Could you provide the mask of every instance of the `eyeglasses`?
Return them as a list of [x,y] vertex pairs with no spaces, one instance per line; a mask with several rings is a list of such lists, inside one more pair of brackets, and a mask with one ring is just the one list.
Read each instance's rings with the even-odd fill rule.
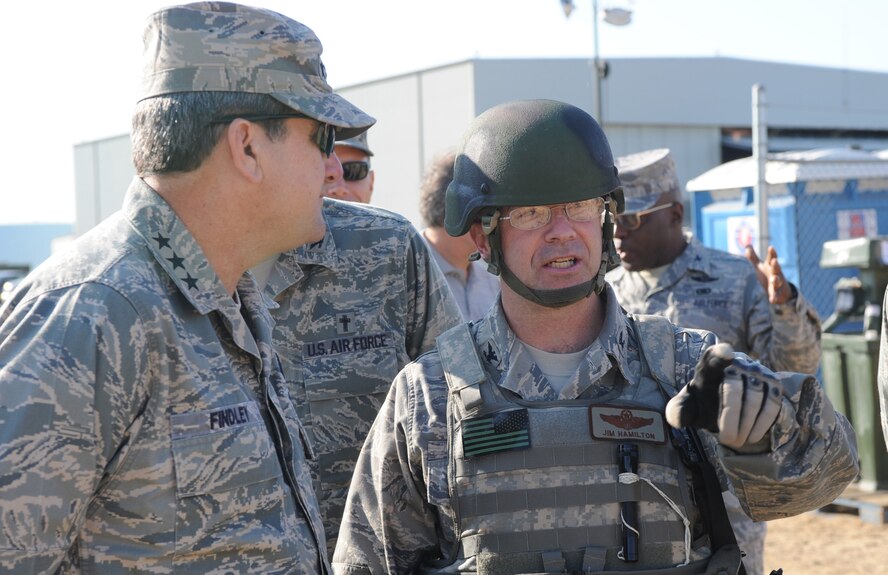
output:
[[[336,130],[335,126],[320,121],[314,136],[315,143],[320,149],[325,156],[330,157],[334,149],[336,138]],[[293,113],[271,114],[237,114],[216,119],[211,123],[229,123],[238,118],[253,122],[293,118],[314,119],[304,114],[295,112]]]
[[605,209],[605,200],[599,197],[586,200],[550,206],[525,206],[515,208],[509,211],[508,216],[501,216],[498,220],[508,220],[512,227],[521,230],[532,230],[540,228],[548,224],[552,217],[552,212],[558,208],[562,209],[568,219],[577,222],[589,222],[601,218]]
[[342,163],[343,173],[343,179],[346,181],[359,181],[365,179],[369,173],[369,163],[365,161],[349,161]]
[[641,218],[648,215],[671,207],[677,203],[675,202],[669,202],[671,203],[664,204],[647,209],[631,213],[621,214],[615,217],[616,226],[629,230],[637,230],[643,223]]

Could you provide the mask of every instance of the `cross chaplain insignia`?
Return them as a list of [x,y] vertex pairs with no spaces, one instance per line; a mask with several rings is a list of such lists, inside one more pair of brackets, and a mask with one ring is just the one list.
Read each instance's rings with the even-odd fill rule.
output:
[[464,457],[469,457],[529,448],[531,444],[528,413],[527,408],[520,408],[462,420],[462,437]]

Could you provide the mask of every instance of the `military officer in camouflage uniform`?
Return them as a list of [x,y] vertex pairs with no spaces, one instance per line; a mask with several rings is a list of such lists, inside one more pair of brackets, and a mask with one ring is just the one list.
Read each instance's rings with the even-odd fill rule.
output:
[[[677,325],[711,331],[738,351],[742,351],[774,370],[815,374],[820,358],[820,321],[818,315],[797,289],[783,277],[773,247],[765,262],[760,262],[751,248],[749,255],[759,267],[759,273],[744,257],[705,247],[695,238],[684,232],[682,192],[669,149],[656,149],[620,157],[616,162],[625,195],[626,212],[616,217],[615,243],[623,265],[606,275],[622,306],[629,312],[662,315]],[[746,554],[745,562],[749,575],[762,575],[766,524],[751,522],[732,493],[726,493],[725,497],[741,547]]]
[[323,240],[281,254],[267,271],[256,270],[267,296],[279,304],[270,311],[275,320],[274,339],[300,420],[305,425],[313,452],[309,464],[319,500],[329,554],[333,552],[349,483],[359,451],[392,381],[403,366],[434,346],[436,336],[461,321],[458,309],[420,234],[404,217],[379,208],[326,199],[323,212],[327,230]]
[[374,154],[369,147],[367,131],[358,136],[337,142],[334,150],[343,167],[343,173],[342,178],[328,183],[325,189],[325,196],[339,200],[369,204],[374,190],[375,173],[371,166],[371,158]]
[[622,209],[622,194],[608,143],[596,121],[574,106],[552,101],[519,101],[496,106],[477,117],[465,137],[447,193],[446,227],[453,236],[470,231],[482,256],[501,275],[501,299],[480,322],[451,329],[438,338],[436,349],[405,367],[397,377],[358,459],[333,560],[334,572],[347,574],[432,572],[498,574],[641,572],[678,574],[737,573],[741,568],[740,552],[732,536],[720,493],[729,478],[744,505],[757,520],[784,517],[829,503],[857,473],[855,436],[845,417],[835,412],[814,377],[788,373],[776,374],[715,340],[710,332],[678,328],[662,317],[625,315],[604,279],[604,267],[616,257],[612,243],[613,215]]
[[320,515],[305,460],[308,445],[272,344],[271,302],[261,294],[246,270],[276,253],[323,238],[322,195],[325,178],[338,176],[342,168],[332,151],[337,133],[347,138],[368,128],[374,120],[338,95],[326,84],[319,40],[309,28],[276,12],[218,2],[169,7],[150,16],[145,31],[145,64],[141,97],[133,116],[134,163],[138,174],[128,190],[123,209],[33,272],[0,311],[0,570],[5,573],[329,573]]
[[477,253],[473,242],[468,233],[458,237],[451,236],[444,230],[446,189],[453,178],[453,167],[456,155],[455,150],[444,152],[434,158],[427,167],[420,188],[419,211],[425,225],[422,235],[433,257],[439,266],[464,320],[473,321],[480,319],[495,302],[499,294],[499,281],[497,277],[487,272],[483,262],[475,259]]

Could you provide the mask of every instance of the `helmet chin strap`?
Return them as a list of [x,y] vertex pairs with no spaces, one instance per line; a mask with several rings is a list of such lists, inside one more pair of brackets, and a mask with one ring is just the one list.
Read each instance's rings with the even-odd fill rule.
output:
[[594,294],[599,294],[604,289],[606,272],[620,263],[613,240],[614,230],[613,214],[609,208],[605,210],[605,219],[602,225],[602,249],[600,265],[597,273],[594,279],[570,287],[549,290],[533,289],[524,284],[507,266],[502,253],[501,239],[498,229],[494,226],[485,226],[491,249],[488,270],[492,274],[501,276],[502,280],[517,294],[532,302],[543,306],[556,308],[570,305]]

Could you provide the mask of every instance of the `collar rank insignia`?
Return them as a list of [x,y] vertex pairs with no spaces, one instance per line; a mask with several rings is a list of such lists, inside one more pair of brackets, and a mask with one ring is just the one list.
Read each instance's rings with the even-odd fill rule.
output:
[[462,420],[462,435],[463,451],[466,458],[489,454],[529,448],[531,443],[528,412],[526,408],[520,408]]
[[486,349],[482,352],[486,361],[491,364],[498,365],[499,363],[499,359],[495,349],[489,340],[486,345]]

